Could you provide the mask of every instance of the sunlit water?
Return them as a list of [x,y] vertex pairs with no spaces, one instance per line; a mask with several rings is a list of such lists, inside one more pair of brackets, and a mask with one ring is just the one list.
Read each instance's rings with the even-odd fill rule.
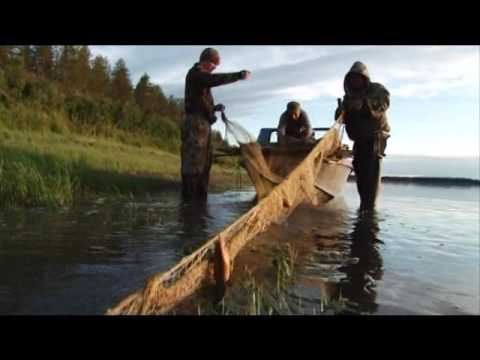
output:
[[[318,217],[320,240],[323,231],[338,239],[338,245],[331,248],[317,250],[298,278],[301,287],[303,277],[318,277],[329,283],[352,303],[354,312],[370,314],[480,314],[479,291],[479,198],[480,192],[478,187],[460,188],[431,187],[411,185],[384,185],[379,208],[373,216],[359,215],[356,210],[359,203],[355,190],[355,185],[350,183],[345,192],[344,201],[338,201],[322,209]],[[303,311],[307,313],[318,304],[319,292],[313,285],[301,288],[304,302]]]
[[[251,189],[210,194],[208,206],[201,211],[182,205],[178,192],[171,192],[149,198],[109,202],[100,200],[96,202],[62,210],[31,209],[0,213],[0,314],[101,314],[124,297],[142,286],[148,276],[168,269],[187,253],[237,218],[252,206],[253,193]],[[349,301],[358,313],[379,314],[479,314],[479,207],[480,187],[437,187],[385,184],[379,202],[380,206],[373,217],[362,217],[357,214],[358,200],[354,183],[348,183],[343,199],[337,200],[320,211],[318,218],[312,219],[320,241],[322,236],[336,239],[336,245],[329,249],[313,249],[310,257],[301,264],[296,285],[302,299],[303,313],[309,313],[320,301],[321,294],[314,281],[302,281],[308,279],[327,281]]]

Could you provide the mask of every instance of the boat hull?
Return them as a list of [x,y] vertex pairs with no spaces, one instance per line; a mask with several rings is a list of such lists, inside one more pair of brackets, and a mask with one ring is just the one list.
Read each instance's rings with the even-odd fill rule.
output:
[[[323,160],[322,166],[316,177],[315,185],[316,189],[334,197],[341,195],[347,182],[349,176],[353,169],[352,162],[352,154],[349,150],[341,149],[333,156]],[[299,165],[308,154],[312,150],[313,146],[306,146],[298,147],[291,148],[279,147],[266,147],[262,148],[263,155],[272,173],[276,174],[283,178],[285,178]]]

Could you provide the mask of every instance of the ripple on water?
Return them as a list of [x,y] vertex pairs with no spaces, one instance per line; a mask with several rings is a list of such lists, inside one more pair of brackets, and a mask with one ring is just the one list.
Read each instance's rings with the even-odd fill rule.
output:
[[[442,192],[442,188],[431,189],[384,185],[378,211],[370,218],[357,214],[358,200],[354,184],[349,183],[343,199],[337,199],[314,214],[303,213],[303,232],[312,247],[298,267],[294,284],[289,293],[298,313],[311,313],[318,310],[325,296],[347,298],[351,309],[363,313],[394,314],[479,314],[479,205],[466,193],[453,189]],[[145,279],[157,272],[166,270],[184,256],[186,250],[195,248],[249,209],[254,195],[252,191],[230,191],[210,195],[207,207],[200,209],[187,208],[180,203],[178,193],[167,193],[155,197],[116,201],[102,199],[70,209],[55,211],[39,208],[0,213],[0,313],[102,313],[116,301],[143,286]]]

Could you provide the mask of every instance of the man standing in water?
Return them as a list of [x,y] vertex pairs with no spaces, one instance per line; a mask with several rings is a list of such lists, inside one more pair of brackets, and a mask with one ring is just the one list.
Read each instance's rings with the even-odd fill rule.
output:
[[362,62],[356,61],[344,78],[344,86],[345,94],[336,111],[335,119],[343,112],[346,131],[350,139],[354,142],[353,151],[354,156],[353,165],[357,183],[357,187],[361,202],[360,209],[374,209],[376,201],[381,173],[381,160],[385,155],[386,142],[389,137],[390,127],[388,123],[386,112],[390,104],[390,95],[387,89],[381,84],[371,82],[367,67]]
[[287,104],[287,110],[281,115],[278,127],[278,141],[282,144],[307,142],[312,139],[312,128],[307,113],[303,110],[298,102],[292,101]]
[[222,104],[214,105],[214,100],[211,91],[212,87],[223,85],[250,78],[250,72],[245,70],[240,72],[221,74],[212,74],[213,70],[220,64],[220,57],[218,51],[212,48],[207,48],[201,53],[199,61],[187,72],[185,88],[185,117],[182,129],[181,165],[182,183],[182,193],[185,199],[196,198],[206,200],[208,192],[209,176],[212,163],[211,126],[216,120],[214,113],[225,109]]

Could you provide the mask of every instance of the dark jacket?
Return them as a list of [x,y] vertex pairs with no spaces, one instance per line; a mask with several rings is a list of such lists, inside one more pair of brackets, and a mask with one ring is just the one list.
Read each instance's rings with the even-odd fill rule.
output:
[[242,77],[242,72],[219,74],[213,74],[202,71],[201,70],[198,62],[187,72],[185,87],[185,110],[186,114],[197,114],[206,118],[210,123],[214,116],[214,100],[210,88],[213,87],[231,83],[241,79]]
[[293,120],[289,114],[287,110],[281,115],[278,127],[278,132],[280,136],[289,136],[300,139],[309,138],[312,133],[312,129],[307,113],[303,110],[301,110],[300,116],[297,120]]
[[[380,131],[387,133],[391,130],[387,119],[386,112],[390,105],[390,95],[388,91],[382,84],[371,82],[367,67],[362,62],[356,62],[345,76],[344,85],[345,95],[342,102],[342,109],[337,109],[335,116],[337,118],[343,108],[345,115],[344,121],[347,133],[351,140],[362,142],[372,138]],[[349,76],[354,73],[362,75],[366,81],[366,86],[362,89],[356,91],[349,87]]]

